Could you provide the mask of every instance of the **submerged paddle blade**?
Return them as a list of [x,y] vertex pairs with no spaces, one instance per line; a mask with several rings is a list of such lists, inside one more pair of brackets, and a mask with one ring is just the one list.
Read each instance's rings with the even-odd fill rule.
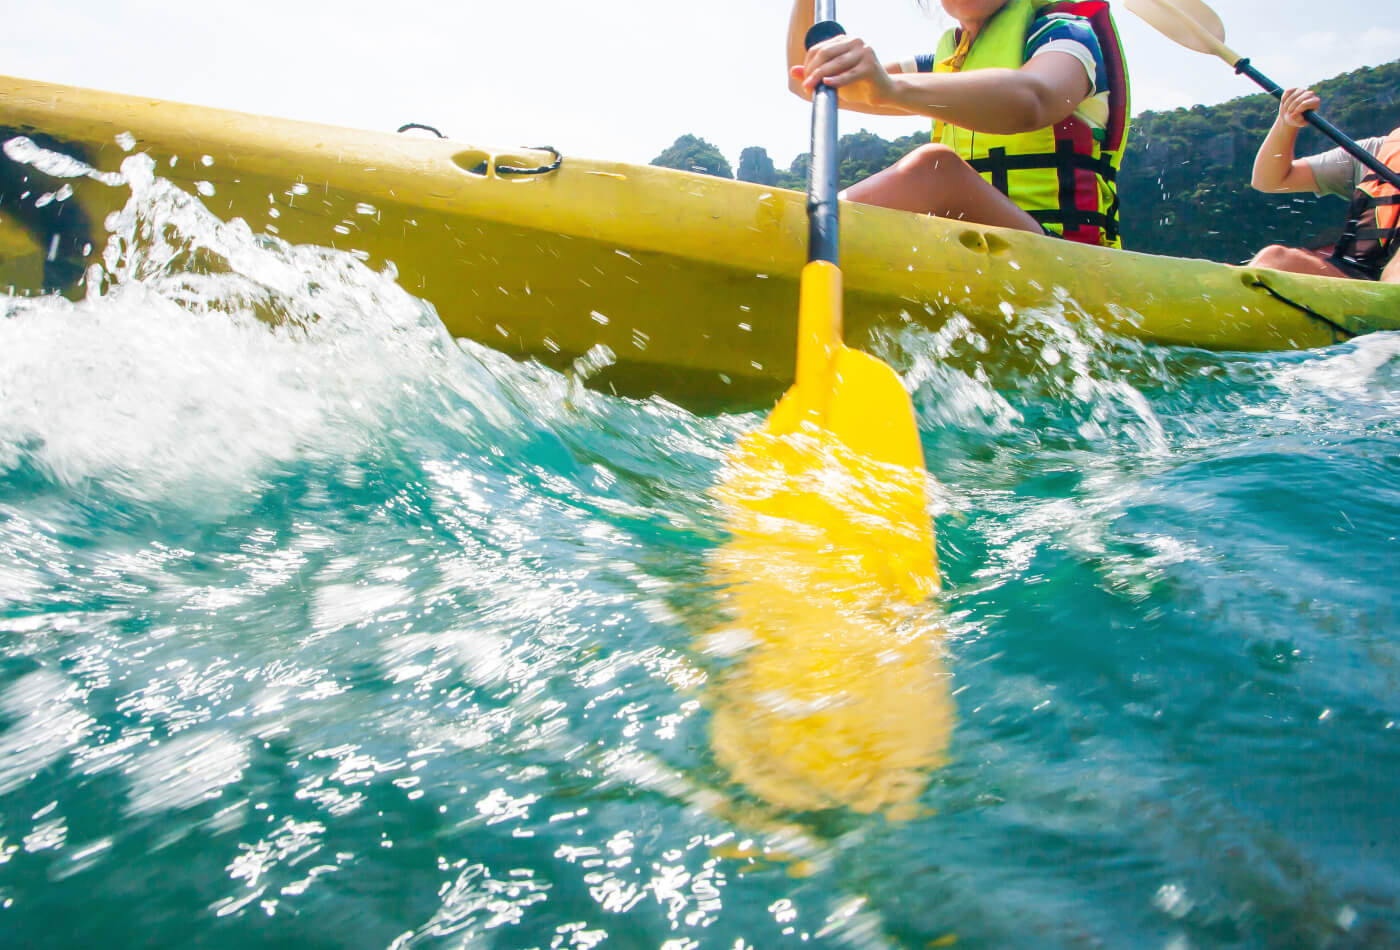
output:
[[1226,54],[1231,63],[1238,58],[1224,46],[1225,30],[1223,23],[1215,11],[1199,0],[1125,0],[1125,7],[1161,33],[1181,45],[1200,52],[1216,55]]
[[906,818],[927,782],[928,771],[943,762],[953,722],[952,700],[938,650],[940,635],[918,604],[937,589],[938,581],[922,468],[886,464],[857,453],[823,427],[807,426],[782,435],[761,431],[746,438],[731,458],[720,487],[732,537],[713,557],[732,623],[702,641],[703,650],[735,657],[718,677],[712,695],[711,738],[716,757],[735,779],[772,804],[794,810],[842,807]]
[[715,757],[737,782],[776,807],[796,812],[841,807],[864,813],[882,812],[894,820],[914,817],[930,771],[945,763],[954,721],[949,677],[936,650],[939,632],[863,613],[853,605],[790,596],[787,580],[773,571],[769,561],[739,589],[734,608],[743,625],[722,631],[709,641],[714,652],[744,651],[722,678],[712,696],[711,743]]

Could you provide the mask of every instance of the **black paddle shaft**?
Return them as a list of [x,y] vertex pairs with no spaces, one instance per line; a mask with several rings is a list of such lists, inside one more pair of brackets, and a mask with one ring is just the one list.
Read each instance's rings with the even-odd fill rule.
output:
[[[1400,188],[1400,175],[1390,168],[1329,122],[1310,110],[1304,113],[1304,118],[1313,126],[1394,187]],[[1251,65],[1250,61],[1246,56],[1235,64],[1235,71],[1251,79],[1276,98],[1282,99],[1283,89]]]
[[[839,231],[837,138],[838,93],[836,89],[823,83],[814,90],[807,205],[809,228],[808,261],[821,260],[838,265]],[[815,0],[815,23],[805,36],[805,46],[809,49],[816,44],[843,34],[844,30],[835,20],[835,0]]]

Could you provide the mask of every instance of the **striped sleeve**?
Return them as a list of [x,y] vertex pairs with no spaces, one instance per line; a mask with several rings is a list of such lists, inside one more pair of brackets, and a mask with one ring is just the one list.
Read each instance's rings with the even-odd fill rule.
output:
[[1034,21],[1025,49],[1026,62],[1038,55],[1050,52],[1062,52],[1073,56],[1081,62],[1093,86],[1091,96],[1108,92],[1108,74],[1100,43],[1091,25],[1083,18],[1052,14]]

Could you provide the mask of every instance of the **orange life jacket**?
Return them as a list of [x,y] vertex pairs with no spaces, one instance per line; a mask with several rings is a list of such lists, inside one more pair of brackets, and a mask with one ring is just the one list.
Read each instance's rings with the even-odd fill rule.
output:
[[[1335,259],[1360,267],[1377,275],[1400,249],[1400,190],[1372,171],[1368,171],[1354,193],[1347,223],[1333,253]],[[1396,128],[1386,137],[1376,157],[1389,168],[1400,174],[1400,128]]]

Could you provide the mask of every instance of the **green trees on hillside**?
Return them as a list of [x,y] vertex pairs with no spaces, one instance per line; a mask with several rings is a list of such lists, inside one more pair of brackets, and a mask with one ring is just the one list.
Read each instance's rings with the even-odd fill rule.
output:
[[[1144,252],[1239,262],[1269,242],[1309,247],[1328,244],[1336,237],[1346,213],[1345,202],[1310,195],[1263,195],[1249,187],[1254,154],[1277,112],[1277,101],[1261,92],[1215,106],[1142,113],[1135,118],[1119,180],[1124,246]],[[1400,64],[1399,60],[1379,67],[1360,69],[1314,85],[1322,100],[1321,114],[1355,138],[1384,134],[1400,125]],[[842,137],[839,144],[840,181],[842,188],[889,165],[929,139],[924,132],[889,141],[863,130]],[[742,152],[738,179],[797,189],[805,188],[808,155],[798,155],[787,170],[776,169],[764,149],[752,146]],[[687,134],[652,163],[731,177],[729,165],[712,145]],[[1309,127],[1299,136],[1299,156],[1332,148],[1332,143]]]
[[721,152],[712,144],[691,134],[685,134],[676,139],[672,145],[651,161],[652,165],[708,174],[731,179],[733,175],[730,165]]

